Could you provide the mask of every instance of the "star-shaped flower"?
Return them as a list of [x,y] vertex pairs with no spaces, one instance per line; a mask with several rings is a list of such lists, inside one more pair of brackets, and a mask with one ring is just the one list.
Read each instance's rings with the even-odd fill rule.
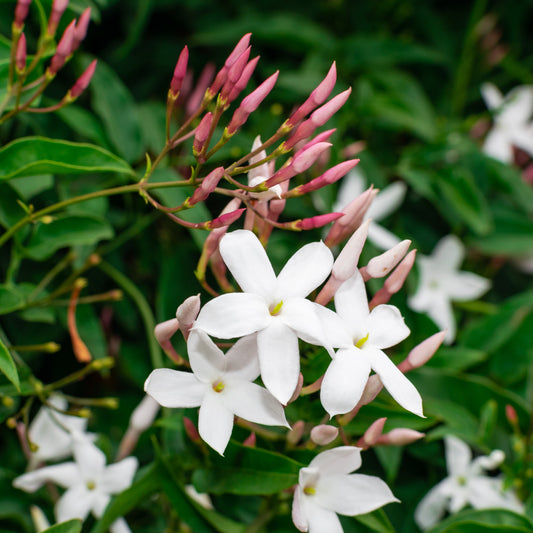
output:
[[224,236],[220,243],[220,252],[225,263],[244,292],[224,294],[208,302],[201,310],[194,327],[218,338],[230,339],[257,332],[258,353],[262,380],[267,389],[284,405],[288,402],[296,387],[299,374],[299,359],[298,338],[310,343],[327,346],[326,336],[322,326],[322,316],[333,312],[304,298],[323,282],[331,271],[333,260],[332,252],[321,242],[307,244],[294,254],[277,277],[262,245],[252,231],[238,230]]
[[[398,237],[379,224],[376,223],[396,211],[403,201],[407,188],[404,182],[397,181],[380,190],[372,202],[363,219],[371,219],[368,231],[368,240],[374,244],[377,248],[384,250],[388,250],[400,242]],[[345,177],[339,189],[337,199],[332,210],[334,212],[339,212],[355,198],[361,195],[364,191],[366,187],[366,180],[361,170],[357,166]]]
[[377,477],[350,473],[359,468],[362,462],[359,448],[347,446],[327,450],[317,455],[307,467],[301,469],[299,473],[299,483],[295,490],[292,511],[292,519],[299,531],[313,533],[342,533],[343,529],[336,513],[350,516],[368,513],[389,503],[398,501],[384,482]]
[[456,328],[451,301],[467,301],[475,299],[484,294],[490,287],[490,280],[473,273],[459,270],[465,254],[465,248],[459,239],[451,234],[439,240],[431,256],[418,255],[417,259],[419,268],[419,284],[416,293],[408,299],[408,304],[413,310],[426,313],[437,325],[442,330],[447,330],[444,343],[449,344],[455,339]]
[[440,521],[447,509],[450,513],[455,513],[470,504],[475,509],[499,508],[507,509],[520,513],[524,513],[524,506],[512,490],[504,491],[501,477],[494,477],[486,475],[486,470],[492,470],[499,466],[504,460],[504,453],[497,449],[488,456],[480,456],[472,460],[471,450],[466,443],[453,436],[447,436],[445,440],[445,447],[448,476],[429,491],[427,495],[421,500],[415,511],[415,520],[421,529],[425,530],[430,528]]
[[372,370],[377,374],[393,398],[404,408],[422,417],[422,401],[418,391],[382,350],[394,346],[406,338],[410,333],[398,309],[394,306],[382,304],[369,311],[368,302],[364,282],[357,270],[354,275],[340,286],[335,295],[335,309],[341,320],[341,327],[336,327],[336,323],[328,323],[328,331],[332,345],[339,348],[335,354],[324,376],[322,383],[320,396],[322,404],[330,416],[348,412],[358,403]]
[[481,88],[481,94],[487,106],[494,114],[494,125],[484,141],[483,151],[489,155],[501,161],[508,163],[513,162],[513,145],[533,155],[533,123],[531,119],[533,111],[533,86],[519,86],[512,90],[504,97],[495,85],[491,83],[484,83]]
[[199,415],[199,434],[205,442],[222,455],[231,436],[235,415],[252,422],[267,425],[277,425],[289,427],[282,406],[267,390],[252,382],[259,376],[259,366],[257,358],[257,342],[254,335],[241,338],[225,355],[203,331],[192,329],[187,345],[192,373],[167,369],[155,369],[145,382],[145,391],[164,407],[183,408],[200,406]]
[[[101,517],[110,500],[112,495],[122,492],[131,485],[138,464],[136,457],[128,457],[117,463],[107,466],[104,453],[86,438],[75,436],[73,444],[73,453],[75,462],[68,462],[44,467],[17,477],[13,482],[14,486],[27,492],[33,492],[37,490],[47,482],[52,482],[68,490],[60,497],[55,506],[55,516],[58,523],[76,518],[84,520],[90,512],[97,518]],[[119,519],[110,526],[111,533],[124,533],[131,532],[124,519]]]

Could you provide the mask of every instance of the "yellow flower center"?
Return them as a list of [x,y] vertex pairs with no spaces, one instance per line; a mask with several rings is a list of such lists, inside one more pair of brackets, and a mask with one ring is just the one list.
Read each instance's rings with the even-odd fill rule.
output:
[[365,344],[369,337],[369,333],[367,333],[367,335],[363,338],[360,339],[356,342],[354,342],[355,347],[360,348],[362,348],[364,344]]
[[316,494],[316,490],[315,488],[311,486],[308,486],[303,489],[304,494],[308,495],[312,495]]
[[92,491],[93,490],[96,488],[96,483],[94,481],[90,480],[86,482],[86,485],[87,489]]
[[218,381],[214,383],[213,383],[212,387],[215,392],[219,393],[223,391],[225,386],[225,385],[222,381]]
[[279,314],[283,305],[283,301],[278,302],[275,306],[271,306],[269,309],[271,316],[275,316]]

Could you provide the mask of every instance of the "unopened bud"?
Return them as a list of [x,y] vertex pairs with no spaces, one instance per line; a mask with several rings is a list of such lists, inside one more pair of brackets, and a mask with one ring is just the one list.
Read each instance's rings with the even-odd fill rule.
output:
[[231,225],[234,222],[239,219],[242,214],[246,209],[242,208],[234,211],[230,213],[227,213],[216,218],[206,224],[206,229],[216,229],[222,227]]
[[87,7],[83,12],[76,24],[73,38],[72,47],[72,51],[75,51],[86,37],[91,16],[91,8]]
[[507,420],[511,423],[510,424],[514,426],[518,423],[518,418],[517,413],[513,406],[509,405],[508,403],[505,407],[505,411]]
[[328,142],[330,138],[336,130],[336,128],[332,128],[334,129],[327,130],[317,135],[311,140],[302,147],[301,150],[305,150],[311,147],[311,146],[320,142]]
[[351,93],[351,87],[336,96],[312,113],[311,117],[313,124],[318,127],[324,124],[345,104],[349,97]]
[[200,294],[189,297],[177,308],[176,315],[179,322],[180,328],[184,336],[185,340],[187,340],[191,328],[198,315],[201,305]]
[[343,213],[326,213],[328,214],[319,215],[312,217],[296,221],[290,225],[295,229],[304,230],[309,230],[319,228],[324,226],[334,221],[343,216]]
[[387,279],[385,282],[385,286],[390,293],[393,294],[397,293],[402,287],[404,283],[407,276],[413,267],[416,255],[416,250],[412,250],[407,254],[397,267]]
[[90,363],[89,366],[92,370],[101,371],[99,370],[109,369],[113,367],[114,365],[114,359],[111,357],[103,357],[105,358],[97,359],[95,360]]
[[193,155],[197,157],[206,150],[205,144],[209,136],[211,128],[213,116],[211,112],[207,112],[204,116],[197,127],[195,131],[193,146]]
[[63,66],[68,58],[71,54],[73,49],[73,43],[75,28],[75,19],[66,28],[57,46],[55,53],[52,58],[50,65],[47,70],[47,74],[51,76],[55,75]]
[[243,446],[254,448],[256,445],[256,435],[253,431],[243,442]]
[[187,72],[187,67],[189,54],[187,45],[186,47],[185,45],[180,54],[176,65],[174,71],[170,86],[170,93],[175,99],[180,91],[185,77]]
[[42,509],[35,505],[31,505],[30,508],[30,512],[34,527],[37,533],[42,532],[50,528],[50,524],[47,518]]
[[15,418],[11,417],[9,417],[6,421],[6,426],[11,429],[15,429],[17,426],[17,422]]
[[147,394],[134,410],[130,418],[129,425],[139,432],[143,432],[150,427],[155,419],[160,408],[160,404],[150,396]]
[[198,430],[193,422],[187,417],[183,417],[184,430],[191,440],[192,442],[197,443],[201,441],[201,438],[199,434]]
[[19,31],[21,31],[23,25],[28,13],[30,4],[31,4],[31,0],[18,0],[15,10],[14,21],[13,26]]
[[321,424],[312,428],[310,435],[311,439],[315,444],[320,445],[325,445],[329,444],[336,439],[339,433],[339,429],[333,426],[325,424]]
[[24,33],[21,33],[18,40],[16,50],[15,63],[17,74],[21,75],[25,71],[26,65],[26,56],[27,52],[26,47],[26,38]]
[[69,0],[54,0],[52,6],[52,10],[49,18],[47,30],[47,34],[50,38],[54,36],[58,26],[60,20],[63,14],[67,7]]
[[298,378],[297,384],[295,389],[291,397],[287,403],[288,404],[289,404],[295,401],[300,395],[303,385],[304,377],[303,379],[303,375],[300,371]]
[[1,402],[4,407],[9,408],[13,407],[15,403],[14,399],[11,397],[2,395],[1,398]]
[[399,243],[389,250],[371,259],[365,269],[365,279],[376,278],[381,278],[388,274],[399,262],[405,255],[408,249],[411,244],[411,240],[404,240]]
[[224,167],[219,167],[215,169],[204,178],[201,184],[194,192],[192,197],[186,201],[189,207],[194,205],[201,201],[206,200],[210,194],[214,191],[224,174]]
[[299,442],[303,435],[305,427],[305,424],[303,420],[298,420],[292,425],[292,429],[287,433],[286,439],[288,444],[294,446]]
[[364,434],[357,443],[357,446],[365,449],[374,445],[378,440],[382,433],[385,424],[387,419],[388,418],[384,417],[380,418],[371,424]]
[[227,103],[233,102],[241,93],[246,87],[256,67],[259,60],[260,56],[256,56],[246,64],[243,70],[241,75],[231,90],[227,99]]
[[405,360],[400,363],[398,367],[403,373],[422,366],[433,356],[444,340],[446,336],[446,330],[437,333],[431,336],[413,348],[408,355]]
[[241,76],[248,61],[251,49],[251,47],[247,47],[228,70],[226,80],[220,92],[220,99],[225,105],[229,104],[229,96]]
[[90,409],[86,408],[83,408],[76,411],[76,416],[83,418],[90,418],[91,414],[91,413]]
[[179,328],[179,323],[177,319],[171,319],[164,322],[160,323],[155,326],[154,333],[156,339],[161,346],[165,350],[166,345],[170,340],[172,336],[176,333]]
[[422,433],[411,429],[405,428],[396,428],[383,435],[378,439],[377,443],[380,444],[385,445],[402,446],[410,444],[424,437],[426,433]]
[[74,84],[67,94],[67,99],[70,101],[77,99],[85,90],[88,86],[94,74],[96,67],[97,61],[96,59],[91,62],[87,68]]

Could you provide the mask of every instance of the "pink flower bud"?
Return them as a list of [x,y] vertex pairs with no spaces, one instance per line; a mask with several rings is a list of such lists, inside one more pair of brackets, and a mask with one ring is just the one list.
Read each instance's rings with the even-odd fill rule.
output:
[[179,323],[179,327],[183,334],[185,340],[188,340],[189,333],[199,312],[201,304],[199,294],[189,297],[177,308],[176,317]]
[[157,341],[167,356],[176,363],[181,363],[182,359],[176,351],[172,344],[170,339],[177,331],[179,327],[179,322],[175,318],[156,325],[154,332]]
[[215,71],[215,65],[212,63],[207,63],[203,69],[192,93],[189,97],[186,104],[186,115],[189,116],[193,114],[198,108],[200,106],[206,92],[207,88],[213,79]]
[[233,102],[246,87],[254,71],[259,60],[260,56],[257,56],[247,63],[240,77],[232,89],[227,99],[228,104],[229,103]]
[[173,97],[176,97],[180,91],[185,77],[187,72],[187,68],[189,55],[188,47],[185,45],[180,54],[174,70],[174,71],[170,86],[170,91]]
[[234,222],[239,219],[242,214],[247,208],[241,208],[229,213],[220,216],[207,223],[206,229],[214,229],[230,225]]
[[248,33],[241,38],[235,47],[226,60],[224,66],[229,69],[237,60],[241,55],[249,46],[250,38],[252,34]]
[[413,348],[408,355],[405,360],[400,363],[398,367],[403,373],[422,366],[433,356],[442,343],[446,335],[446,331],[441,331],[431,336]]
[[303,375],[300,371],[298,378],[298,381],[295,389],[291,397],[287,403],[291,403],[297,399],[299,397],[303,387],[303,382],[304,380]]
[[193,147],[193,153],[196,158],[206,149],[205,144],[209,136],[209,133],[211,129],[213,116],[211,112],[207,112],[204,116],[197,127],[195,131]]
[[197,429],[194,423],[187,417],[183,417],[183,422],[185,431],[188,436],[191,440],[192,442],[197,443],[201,442],[201,438]]
[[303,435],[305,427],[305,424],[303,420],[298,420],[292,425],[292,429],[287,434],[286,439],[288,444],[293,446],[297,444],[301,439]]
[[49,18],[47,30],[47,35],[51,36],[55,35],[59,22],[63,14],[67,7],[69,0],[54,0],[52,6],[52,10]]
[[284,147],[287,151],[291,149],[299,142],[307,138],[315,131],[316,127],[310,118],[300,124],[285,143],[284,142]]
[[235,112],[228,126],[227,130],[230,135],[234,134],[246,121],[251,113],[255,111],[266,97],[270,93],[276,82],[278,77],[279,71],[277,71],[272,75],[251,93],[243,99],[240,105]]
[[90,64],[84,72],[78,79],[70,90],[68,94],[71,101],[79,97],[88,86],[94,74],[98,60],[94,59]]
[[371,424],[364,434],[357,443],[357,446],[365,449],[374,445],[378,440],[382,433],[385,424],[387,419],[388,418],[384,417],[377,420]]
[[66,28],[58,44],[54,55],[51,60],[50,66],[48,68],[48,73],[54,76],[65,63],[67,59],[71,54],[72,50],[76,21],[74,19]]
[[313,123],[316,127],[321,126],[327,122],[347,101],[351,93],[351,87],[336,96],[312,113],[311,117],[310,117]]
[[318,445],[325,445],[329,444],[334,441],[337,437],[339,433],[339,428],[326,424],[322,424],[317,426],[313,427],[310,433],[311,440]]
[[253,431],[243,442],[243,446],[254,448],[256,445],[256,435]]
[[26,38],[24,33],[21,33],[18,40],[17,45],[16,51],[15,62],[16,70],[19,75],[23,73],[26,67],[26,56],[27,52],[26,47]]
[[15,10],[14,21],[14,26],[20,30],[21,30],[28,13],[30,4],[31,4],[31,0],[18,0]]
[[328,214],[319,215],[312,217],[296,221],[293,225],[296,229],[307,230],[318,228],[330,223],[336,220],[342,216],[342,213],[326,213]]
[[302,147],[302,150],[305,150],[311,147],[311,146],[320,142],[327,142],[331,136],[336,130],[336,128],[332,128],[334,129],[327,130],[317,135],[310,141]]
[[87,34],[88,26],[90,22],[91,12],[91,8],[89,7],[84,10],[77,23],[75,28],[72,47],[72,51],[76,50],[85,38]]
[[365,269],[365,279],[376,278],[381,278],[388,274],[398,263],[404,256],[411,244],[411,240],[404,240],[399,243],[389,250],[371,259]]
[[144,431],[150,427],[155,419],[160,408],[160,406],[150,395],[146,395],[134,410],[130,418],[129,425],[139,433]]
[[388,433],[381,436],[378,440],[377,444],[388,445],[401,446],[410,444],[424,437],[426,433],[422,433],[411,429],[405,428],[395,428]]
[[386,280],[384,285],[391,294],[397,293],[402,287],[404,283],[407,276],[411,270],[414,264],[416,255],[416,250],[412,250],[407,254],[398,266],[393,272]]
[[220,94],[220,98],[225,104],[229,103],[229,95],[241,76],[248,61],[251,49],[249,46],[239,57],[235,62],[229,69],[227,75],[226,80],[221,90]]

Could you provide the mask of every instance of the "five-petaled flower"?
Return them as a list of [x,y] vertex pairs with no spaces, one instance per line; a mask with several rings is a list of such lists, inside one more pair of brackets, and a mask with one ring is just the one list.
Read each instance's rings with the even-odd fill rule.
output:
[[336,513],[350,516],[368,513],[389,503],[398,501],[384,482],[377,477],[351,473],[360,467],[362,462],[359,448],[347,446],[327,450],[317,455],[307,467],[301,469],[299,473],[299,483],[295,490],[292,511],[293,522],[300,531],[312,533],[342,533],[343,529]]
[[502,478],[485,475],[487,470],[494,470],[504,461],[504,453],[500,450],[495,450],[488,456],[480,456],[472,460],[471,450],[466,443],[453,436],[446,436],[445,441],[445,448],[448,476],[431,489],[420,502],[415,511],[415,519],[420,528],[425,530],[430,528],[441,520],[447,510],[454,514],[469,504],[476,509],[483,509],[494,508],[507,509],[523,514],[524,506],[512,490],[504,491]]
[[267,390],[252,382],[259,376],[259,366],[257,358],[257,342],[254,335],[241,338],[225,355],[204,332],[192,329],[187,345],[192,373],[167,369],[155,369],[145,382],[145,391],[164,407],[176,408],[199,407],[199,434],[205,442],[222,455],[229,441],[232,432],[235,415],[252,422],[267,425],[277,425],[289,427],[282,406]]

